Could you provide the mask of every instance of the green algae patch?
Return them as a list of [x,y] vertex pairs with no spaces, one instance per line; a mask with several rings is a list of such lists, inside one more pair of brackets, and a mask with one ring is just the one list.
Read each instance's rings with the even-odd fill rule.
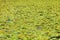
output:
[[0,0],[0,40],[60,40],[60,0]]

